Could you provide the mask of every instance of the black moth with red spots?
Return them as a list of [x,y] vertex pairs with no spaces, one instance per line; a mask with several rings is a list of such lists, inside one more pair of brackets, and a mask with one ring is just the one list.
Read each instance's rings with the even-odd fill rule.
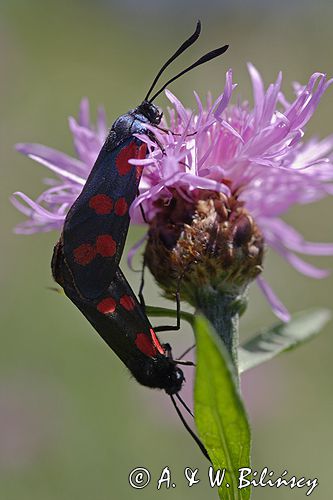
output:
[[183,374],[172,359],[170,346],[166,345],[161,345],[148,319],[119,267],[118,267],[108,288],[96,299],[89,299],[82,296],[78,291],[64,255],[62,241],[60,240],[55,248],[52,264],[54,278],[64,289],[65,293],[84,315],[98,333],[129,369],[138,382],[148,387],[164,389],[168,394],[174,394],[180,391],[184,378]]
[[163,115],[152,102],[164,89],[172,81],[194,68],[224,53],[229,46],[224,46],[208,53],[165,83],[159,91],[150,96],[160,76],[171,63],[198,39],[202,25],[198,22],[195,31],[179,48],[162,67],[153,82],[144,100],[138,107],[119,117],[112,126],[110,131],[81,193],[68,212],[61,237],[54,250],[52,268],[54,278],[63,288],[66,294],[85,316],[95,329],[125,364],[140,383],[147,386],[165,389],[168,394],[177,394],[180,390],[185,377],[171,357],[171,351],[169,345],[161,345],[143,309],[136,298],[119,267],[130,221],[129,208],[137,194],[142,168],[129,164],[130,159],[144,159],[147,153],[147,145],[136,136],[145,133],[158,146],[156,138],[147,125],[159,126]]
[[129,225],[129,207],[136,196],[141,175],[141,169],[130,164],[129,160],[133,158],[144,158],[146,154],[146,145],[132,135],[139,133],[150,133],[145,127],[145,123],[160,124],[161,114],[153,104],[145,102],[136,109],[118,118],[112,127],[93,168],[81,193],[69,211],[66,218],[62,235],[55,249],[52,261],[53,276],[62,287],[69,298],[80,310],[100,335],[125,364],[140,383],[147,386],[164,389],[169,394],[174,394],[180,391],[184,378],[183,374],[172,359],[170,346],[161,345],[147,317],[120,269],[119,265]]
[[[136,110],[119,118],[112,127],[110,132],[81,193],[69,211],[65,221],[63,232],[63,249],[66,261],[70,268],[78,291],[86,298],[95,299],[108,288],[118,266],[121,258],[130,220],[129,213],[129,207],[136,196],[140,179],[137,168],[127,161],[134,158],[144,158],[146,154],[146,145],[132,135],[147,132],[143,125],[145,117]],[[159,121],[157,108],[155,108],[155,124]]]

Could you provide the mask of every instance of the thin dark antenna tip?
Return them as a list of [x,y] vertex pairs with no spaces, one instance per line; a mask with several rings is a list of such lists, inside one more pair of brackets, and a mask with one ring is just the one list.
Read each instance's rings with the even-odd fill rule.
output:
[[196,28],[193,34],[187,39],[185,41],[176,51],[166,62],[161,68],[157,74],[144,100],[147,101],[152,91],[160,77],[167,67],[188,48],[195,43],[195,41],[199,38],[201,31],[201,22],[199,19],[197,22]]
[[171,83],[186,73],[199,66],[221,55],[227,51],[230,45],[224,45],[224,46],[213,50],[201,57],[191,65],[180,72],[169,80],[150,98],[149,102],[153,102],[156,97],[161,94],[166,87]]
[[170,397],[173,404],[178,415],[184,426],[194,440],[196,442],[204,456],[207,458],[210,463],[212,463],[207,451],[200,439],[199,439],[187,423],[179,409],[176,403],[174,396],[170,394]]
[[192,418],[194,418],[194,414],[193,413],[189,407],[177,392],[175,395],[179,401],[190,415],[191,415]]

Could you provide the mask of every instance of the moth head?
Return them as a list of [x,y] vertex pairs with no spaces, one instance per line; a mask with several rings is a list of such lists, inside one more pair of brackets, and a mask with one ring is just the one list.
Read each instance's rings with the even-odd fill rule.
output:
[[138,107],[135,111],[141,114],[146,117],[149,122],[153,125],[159,125],[161,121],[163,114],[154,104],[148,101],[144,100]]

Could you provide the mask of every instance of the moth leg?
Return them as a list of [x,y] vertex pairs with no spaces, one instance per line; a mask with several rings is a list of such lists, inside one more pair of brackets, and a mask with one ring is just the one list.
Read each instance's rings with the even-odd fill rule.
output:
[[[142,206],[142,204],[138,205],[140,206],[140,211],[143,219],[146,224],[148,224],[148,223],[144,210]],[[137,192],[137,196],[139,196],[140,193],[138,188]]]
[[145,258],[143,255],[143,260],[141,272],[141,280],[138,296],[142,309],[145,311],[146,306],[145,303],[143,292],[145,281],[144,282],[145,267],[146,265]]
[[174,363],[178,365],[192,366],[196,366],[196,364],[194,362],[186,360],[180,359],[176,359],[175,358]]
[[[154,125],[154,127],[161,131],[165,133],[171,133],[171,135],[176,136],[180,136],[183,134],[173,132],[172,130],[157,126],[158,125]],[[197,134],[197,131],[187,134],[186,133],[186,137],[192,136]]]
[[[142,308],[144,312],[146,307],[144,298],[143,293],[144,286],[144,282],[145,262],[145,257],[143,257],[143,260],[141,272],[141,279],[140,286],[138,294],[138,297]],[[142,217],[145,223],[148,224],[145,214],[144,210],[141,204],[140,205],[140,209]],[[138,189],[137,195],[139,195],[139,191]]]
[[[165,351],[166,356],[169,358],[170,362],[174,363],[176,365],[195,366],[197,365],[194,362],[182,359],[173,359],[172,352],[170,344],[167,343],[162,345]],[[190,347],[192,348],[186,350],[184,354],[179,357],[183,359],[183,355],[188,353],[194,346]]]
[[196,344],[193,345],[185,350],[179,357],[180,358],[173,360],[178,364],[192,366],[196,366],[196,364],[194,362],[185,360],[183,358],[192,350],[196,347]]
[[175,293],[176,303],[176,325],[168,326],[158,326],[153,330],[157,332],[172,331],[176,331],[180,330],[180,315],[181,311],[180,298],[180,285],[183,278],[185,274],[189,268],[195,261],[194,260],[188,264],[184,269],[181,275],[178,276],[177,284],[177,288]]
[[163,146],[157,138],[154,138],[154,141],[161,151],[164,157],[165,155],[166,157],[166,153],[165,150]]
[[180,303],[180,298],[179,285],[178,287],[175,294],[176,300],[176,315],[177,313],[176,320],[176,325],[175,325],[158,326],[154,328],[155,333],[156,332],[172,331],[176,331],[180,330],[180,314],[181,310]]

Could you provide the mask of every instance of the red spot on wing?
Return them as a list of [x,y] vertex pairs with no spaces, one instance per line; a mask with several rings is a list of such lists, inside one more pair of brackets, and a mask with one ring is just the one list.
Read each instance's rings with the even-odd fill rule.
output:
[[123,176],[127,174],[133,167],[128,161],[132,159],[137,157],[138,149],[138,148],[135,142],[133,141],[127,146],[122,149],[119,153],[116,158],[116,165],[119,175]]
[[120,197],[115,203],[115,207],[114,207],[116,215],[121,216],[125,215],[127,213],[128,209],[128,205],[126,200],[124,197]]
[[155,332],[154,331],[152,327],[150,330],[150,331],[152,338],[154,344],[157,349],[160,353],[164,355],[165,353],[165,352],[157,337]]
[[120,299],[120,304],[128,311],[130,311],[134,309],[135,307],[135,302],[133,298],[131,296],[127,295],[123,295]]
[[[147,145],[144,143],[142,143],[139,148],[137,158],[139,159],[143,159],[146,157],[147,151]],[[137,165],[136,168],[136,179],[139,181],[141,177],[143,169],[143,166],[139,165]]]
[[93,196],[89,201],[89,207],[93,209],[98,215],[105,215],[111,213],[113,206],[113,202],[111,198],[105,194],[100,194]]
[[115,311],[116,307],[116,303],[114,299],[110,297],[107,297],[99,302],[97,305],[97,310],[103,314],[107,314],[112,313]]
[[101,255],[103,257],[112,257],[116,252],[116,243],[112,237],[111,235],[101,235],[97,237],[96,242],[96,249],[97,253]]
[[136,336],[135,343],[138,349],[145,354],[150,357],[156,357],[157,351],[155,346],[152,342],[148,335],[147,335],[143,333],[138,333]]
[[96,248],[92,245],[88,243],[86,243],[82,244],[73,250],[73,253],[75,262],[79,264],[84,266],[88,264],[95,258],[96,254]]

